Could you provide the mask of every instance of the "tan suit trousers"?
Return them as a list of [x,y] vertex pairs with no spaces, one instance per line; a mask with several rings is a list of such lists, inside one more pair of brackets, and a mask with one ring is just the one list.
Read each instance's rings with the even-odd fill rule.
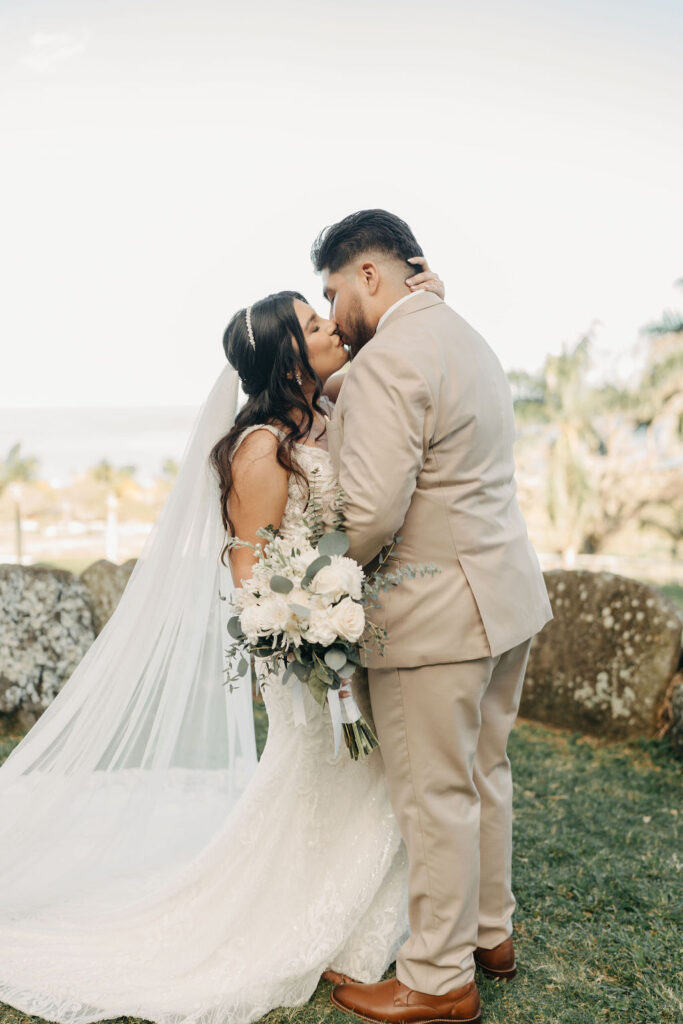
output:
[[477,944],[490,949],[511,934],[515,901],[511,887],[512,810],[512,779],[506,746],[518,709],[531,640],[526,640],[503,654],[467,661],[407,668],[369,669],[369,682],[372,710],[385,764],[389,794],[408,853],[410,936],[397,955],[397,978],[410,988],[440,996],[474,978],[473,952]]

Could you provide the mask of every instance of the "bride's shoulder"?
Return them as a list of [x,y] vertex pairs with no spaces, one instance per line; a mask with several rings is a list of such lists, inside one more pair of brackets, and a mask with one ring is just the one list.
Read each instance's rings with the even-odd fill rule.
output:
[[232,451],[233,460],[238,452],[242,455],[247,454],[253,457],[259,457],[275,451],[282,437],[282,431],[273,425],[268,423],[254,424],[244,429],[238,436]]

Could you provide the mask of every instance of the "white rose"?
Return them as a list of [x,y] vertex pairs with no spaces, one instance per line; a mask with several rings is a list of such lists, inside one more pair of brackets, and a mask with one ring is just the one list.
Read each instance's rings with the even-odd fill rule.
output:
[[286,601],[279,594],[274,596],[265,598],[260,604],[260,623],[261,631],[275,634],[285,631],[290,618],[290,610]]
[[362,606],[350,598],[345,598],[329,610],[330,621],[338,636],[351,642],[356,642],[361,636],[365,627],[365,614]]
[[337,632],[331,621],[329,609],[317,609],[313,608],[305,635],[307,641],[311,643],[317,643],[327,647],[332,645],[337,638]]
[[312,583],[312,589],[317,593],[330,595],[335,601],[347,594],[358,601],[361,596],[361,589],[363,574],[361,567],[352,559],[342,556],[332,556],[330,565],[324,567],[317,572]]

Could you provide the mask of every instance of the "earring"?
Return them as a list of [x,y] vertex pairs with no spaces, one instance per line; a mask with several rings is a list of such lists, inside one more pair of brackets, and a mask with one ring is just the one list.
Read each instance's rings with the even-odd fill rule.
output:
[[295,375],[295,379],[298,385],[301,386],[302,384],[302,378],[301,374],[298,370]]

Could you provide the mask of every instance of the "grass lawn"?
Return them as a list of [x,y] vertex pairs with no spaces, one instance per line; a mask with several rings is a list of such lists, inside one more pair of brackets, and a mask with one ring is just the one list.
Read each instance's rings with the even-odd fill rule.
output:
[[676,604],[681,612],[683,612],[683,585],[673,583],[667,584],[659,585],[659,589]]
[[[514,874],[518,903],[515,919],[519,966],[518,978],[510,984],[479,979],[486,1024],[679,1024],[683,1019],[683,908],[682,775],[666,740],[604,746],[593,740],[520,721],[511,739],[511,753],[516,781]],[[308,1004],[292,1010],[273,1010],[263,1024],[339,1024],[350,1019],[329,1004],[330,985],[322,983]],[[1,1024],[40,1024],[39,1020],[0,1006]],[[258,708],[257,719],[260,744],[265,736],[264,710]],[[119,1024],[133,1024],[133,1018],[119,1018]],[[6,743],[0,754],[6,756],[12,744]]]

